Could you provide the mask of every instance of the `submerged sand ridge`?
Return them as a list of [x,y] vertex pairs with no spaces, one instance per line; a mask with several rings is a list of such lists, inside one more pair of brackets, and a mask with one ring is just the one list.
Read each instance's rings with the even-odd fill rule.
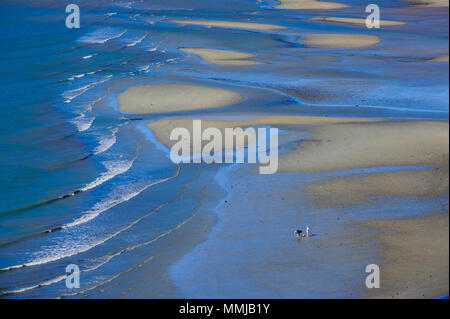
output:
[[286,29],[286,27],[272,24],[257,23],[249,22],[224,21],[218,20],[194,20],[188,19],[184,20],[178,19],[174,19],[169,21],[181,24],[196,25],[219,27],[232,28],[252,30],[273,30]]
[[292,9],[315,10],[324,10],[344,8],[349,7],[349,5],[339,3],[323,1],[313,0],[277,0],[281,3],[274,8],[281,9]]
[[168,84],[155,84],[132,87],[118,95],[119,107],[121,111],[136,113],[158,113],[184,111],[214,108],[236,103],[244,99],[242,95],[233,91],[215,87],[178,83],[172,83]]
[[425,60],[428,62],[449,62],[449,55],[442,55],[444,56],[442,56],[433,57]]
[[199,48],[180,48],[181,51],[190,53],[198,55],[204,60],[209,63],[221,65],[253,65],[262,64],[262,62],[249,60],[247,59],[255,57],[257,56],[255,54],[245,53],[237,51],[217,49]]
[[407,0],[410,2],[420,7],[448,7],[449,5],[449,0]]
[[[348,24],[363,26],[365,27],[366,25],[366,19],[364,18],[355,18],[335,17],[315,17],[317,18],[312,18],[309,20],[313,21],[317,21],[330,22]],[[392,26],[403,25],[407,24],[405,22],[389,20],[380,20],[380,26]]]
[[443,56],[428,57],[430,58],[414,59],[409,60],[406,62],[449,62],[449,55],[441,55]]

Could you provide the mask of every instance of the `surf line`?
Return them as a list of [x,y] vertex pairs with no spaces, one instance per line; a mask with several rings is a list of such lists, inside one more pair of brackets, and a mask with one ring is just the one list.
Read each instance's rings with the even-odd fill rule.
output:
[[[177,165],[177,169],[174,175],[152,182],[146,185],[134,193],[122,200],[113,203],[104,208],[105,209],[98,210],[93,213],[88,213],[83,215],[77,219],[72,222],[65,224],[28,236],[29,237],[34,237],[39,236],[75,226],[80,225],[89,221],[93,219],[102,213],[120,204],[133,198],[141,193],[147,189],[158,184],[165,182],[177,177],[180,171],[180,165]],[[13,266],[4,268],[0,268],[0,272],[24,267],[36,265],[36,263],[25,263],[27,264]],[[4,243],[3,246],[8,245],[14,242]],[[23,237],[19,240],[25,239],[27,237]],[[69,255],[68,257],[73,255]]]
[[[132,251],[138,248],[146,246],[151,244],[179,229],[195,217],[199,213],[197,208],[194,213],[186,219],[178,224],[148,241],[140,243],[127,247],[109,255],[105,261],[91,268],[82,270],[80,272],[87,272],[95,270],[106,264],[114,258],[126,252]],[[66,278],[66,275],[51,279],[39,284],[28,287],[26,287],[12,291],[8,291],[0,293],[0,296],[15,294],[44,286],[47,286],[61,281]],[[145,218],[156,213],[162,208],[176,201],[175,199],[161,204],[149,213],[142,216],[125,227],[101,242],[103,243],[114,237],[120,233],[130,228]],[[88,288],[82,291],[74,294],[68,294],[62,296],[74,296],[96,288],[117,278],[126,272],[122,272],[115,275],[111,278],[93,287]],[[29,266],[29,264],[19,265],[0,269],[0,272],[23,268]],[[88,249],[88,250],[98,245],[97,244]],[[132,267],[131,270],[135,269],[137,267]],[[180,168],[178,165],[178,175]],[[151,258],[153,258],[153,254]]]
[[[1,291],[0,296],[3,296],[20,293],[44,286],[48,286],[61,281],[65,279],[67,276],[66,274],[50,279],[48,279],[40,283],[30,286],[8,291],[2,292]],[[114,237],[118,234],[130,228],[139,222],[143,219],[158,212],[162,208],[173,202],[173,201],[164,202],[152,210],[148,213],[140,217],[108,238],[104,242]],[[106,259],[93,267],[81,270],[80,273],[86,273],[97,269],[101,267],[106,264],[115,257],[123,253],[134,249],[132,245],[131,249],[128,247],[112,254],[108,255]],[[0,270],[0,272],[4,270]]]
[[[150,240],[145,242],[134,245],[123,249],[114,254],[108,261],[117,256],[125,252],[129,252],[141,247],[147,246],[157,241],[162,238],[166,237],[174,231],[178,230],[195,217],[199,213],[197,208],[194,213],[186,219],[175,226],[171,228]],[[73,296],[81,294],[85,292],[96,288],[110,282],[115,279],[126,273],[128,271],[124,271],[113,276],[107,280],[93,287],[88,288],[80,292],[72,294],[62,295],[65,296]],[[139,268],[139,264],[138,266],[134,266],[129,269],[131,270]],[[152,255],[148,260],[144,261],[145,263],[156,255]],[[175,200],[168,203],[174,202]]]
[[[117,174],[113,175],[109,178],[104,178],[101,183],[98,183],[101,178],[108,172],[104,172],[98,177],[93,181],[87,184],[83,187],[62,195],[22,207],[2,212],[0,212],[0,215],[19,212],[37,207],[54,202],[76,195],[83,192],[94,188],[100,185],[116,176],[121,174],[125,172],[121,172]],[[139,151],[139,142],[136,145],[135,153],[134,157],[130,161],[132,165],[137,158]],[[75,161],[83,160],[95,154],[94,153],[87,155],[81,159]],[[93,187],[94,183],[96,185]],[[0,248],[2,245],[0,243]]]
[[95,210],[82,215],[82,216],[72,222],[62,225],[61,228],[62,229],[73,227],[87,222],[95,218],[102,213],[114,207],[135,197],[150,187],[154,186],[161,183],[165,182],[177,177],[179,175],[180,167],[181,166],[177,165],[177,169],[175,174],[169,177],[158,180],[146,185],[137,191],[127,196],[123,199],[114,202],[108,205],[102,209]]
[[93,248],[113,238],[124,231],[130,228],[146,217],[153,214],[162,207],[168,203],[163,203],[152,211],[146,215],[142,216],[125,227],[119,230],[107,237],[103,239],[97,241],[88,246],[73,252],[69,252],[63,255],[55,256],[33,261],[19,265],[11,266],[0,269],[0,272],[9,271],[13,270],[27,267],[40,265],[52,262],[79,254],[88,251]]
[[[5,213],[10,213],[24,210],[29,209],[47,204],[61,200],[92,189],[112,179],[118,175],[122,174],[129,170],[132,166],[138,155],[139,149],[139,142],[136,146],[136,150],[135,155],[123,169],[115,173],[108,175],[109,171],[104,172],[92,182],[87,184],[82,188],[74,191],[70,193],[66,194],[44,201],[37,203],[11,211]],[[0,248],[1,247],[7,246],[20,241],[24,240],[28,238],[41,236],[56,231],[61,230],[64,226],[56,226],[49,229],[35,233],[23,236],[12,241],[0,244]]]

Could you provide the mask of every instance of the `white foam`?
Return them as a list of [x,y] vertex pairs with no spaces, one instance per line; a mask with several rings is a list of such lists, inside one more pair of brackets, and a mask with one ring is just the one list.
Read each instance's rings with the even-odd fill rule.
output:
[[82,132],[88,130],[91,126],[93,122],[95,119],[95,117],[93,116],[87,117],[85,113],[83,113],[73,119],[72,120],[71,122],[76,126],[77,130],[77,131]]
[[68,78],[68,80],[72,81],[76,79],[84,77],[86,74],[87,73],[83,73],[83,74],[74,75]]
[[[142,217],[124,228],[100,240],[89,242],[91,237],[87,235],[80,234],[77,244],[71,241],[61,243],[59,247],[51,247],[50,251],[51,253],[47,255],[42,255],[30,262],[19,265],[11,266],[0,269],[4,271],[45,264],[76,255],[87,251],[101,244],[114,237],[125,230],[130,228],[144,217]],[[178,176],[179,172],[179,166],[177,166],[177,170],[174,175],[163,179],[152,182],[139,189],[127,194],[121,194],[121,191],[115,193],[109,198],[98,203],[89,211],[71,223],[63,225],[62,228],[68,228],[88,222],[107,210],[133,198],[148,188],[161,183],[165,182]],[[127,189],[127,187],[123,187],[122,188]]]
[[80,42],[92,44],[103,44],[113,39],[119,38],[128,31],[125,29],[118,29],[110,27],[105,27],[107,28],[100,29],[92,32],[80,38],[79,41]]
[[151,64],[149,64],[142,66],[138,67],[138,71],[143,72],[145,72],[149,70],[151,66],[149,65]]
[[133,166],[134,159],[130,160],[118,160],[102,162],[106,169],[106,172],[103,172],[100,176],[90,183],[81,189],[81,191],[86,191],[94,188],[113,178],[118,175],[122,174],[129,170]]
[[80,74],[74,75],[70,76],[72,77],[67,78],[67,80],[72,81],[76,79],[77,79],[81,78],[87,75],[92,75],[94,74],[103,71],[101,69],[93,71]]
[[[18,289],[4,292],[0,295],[4,295],[24,292],[27,291],[44,286],[47,286],[61,281],[68,277],[66,275],[61,275],[49,280],[47,280],[39,284]],[[117,256],[125,252],[133,250],[142,245],[143,244],[133,246],[122,249],[112,254],[106,256],[104,260],[93,267],[81,270],[80,272],[83,273],[89,272],[97,269],[106,264],[111,260]],[[150,212],[140,217],[125,227],[114,233],[101,242],[102,244],[108,240],[129,229],[143,219],[153,214],[163,207],[169,203],[165,202],[154,209]],[[11,269],[15,269],[23,267],[22,265],[3,268],[3,270]],[[152,241],[158,240],[160,236],[158,236],[158,237]],[[90,249],[94,247],[93,245]]]
[[64,92],[62,95],[66,100],[63,102],[68,103],[69,103],[74,99],[84,93],[88,90],[111,79],[113,75],[107,75],[100,80],[95,82],[93,82],[78,88]]
[[97,203],[93,208],[88,211],[84,212],[82,216],[70,223],[63,225],[62,228],[67,228],[79,225],[87,222],[95,218],[102,213],[120,204],[133,198],[138,195],[145,190],[153,186],[164,182],[174,178],[179,175],[179,166],[177,166],[177,170],[174,175],[166,178],[155,181],[140,188],[135,188],[130,191],[130,186],[120,187],[107,198]]
[[114,128],[111,132],[111,134],[106,136],[101,137],[99,141],[99,145],[94,149],[93,153],[96,155],[104,152],[114,145],[116,142],[116,134],[118,130],[118,128]]
[[45,281],[35,285],[22,288],[14,290],[7,291],[0,294],[1,295],[15,294],[24,292],[40,287],[44,286],[48,286],[55,283],[59,282],[63,280],[68,276],[66,275],[62,275],[46,281]]
[[148,33],[138,38],[132,42],[126,45],[126,47],[132,47],[142,42],[148,35]]
[[[35,259],[27,263],[1,268],[0,270],[4,271],[45,264],[76,255],[87,251],[107,241],[133,226],[151,213],[149,213],[132,222],[124,228],[117,231],[102,239],[92,241],[92,237],[88,234],[79,234],[77,238],[77,242],[71,241],[62,242],[56,247],[48,247],[49,249],[39,253],[41,254]],[[125,186],[116,191],[107,199],[103,200],[98,203],[90,210],[86,212],[79,218],[70,223],[63,225],[62,228],[65,229],[83,224],[93,219],[102,213],[120,204],[133,198],[148,188],[172,179],[178,176],[181,167],[178,164],[175,174],[169,177],[152,182],[138,189],[134,189],[130,192],[127,193],[130,187]]]
[[83,55],[82,59],[88,59],[92,58],[92,57],[97,55],[97,53],[95,53],[90,55],[84,56]]

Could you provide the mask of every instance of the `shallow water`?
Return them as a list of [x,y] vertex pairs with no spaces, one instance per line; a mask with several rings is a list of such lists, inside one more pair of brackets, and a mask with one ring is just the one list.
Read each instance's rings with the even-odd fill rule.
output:
[[[411,22],[407,25],[377,30],[369,30],[350,25],[312,22],[309,18],[330,12],[273,10],[274,1],[211,1],[141,1],[78,1],[82,14],[82,28],[69,30],[65,27],[65,1],[2,1],[0,5],[1,62],[0,95],[3,102],[0,119],[0,294],[9,297],[61,297],[74,293],[65,287],[65,266],[73,263],[81,266],[83,290],[74,296],[107,297],[130,296],[196,296],[203,285],[186,282],[184,287],[177,281],[184,273],[174,274],[176,286],[167,278],[149,282],[174,262],[204,239],[216,215],[210,215],[222,194],[217,185],[217,195],[203,198],[195,193],[213,178],[217,168],[206,169],[196,165],[180,168],[170,162],[165,148],[158,144],[143,125],[166,115],[132,115],[118,112],[116,95],[129,87],[140,84],[178,82],[210,85],[233,89],[247,98],[241,103],[200,113],[227,116],[271,113],[288,114],[395,118],[448,119],[448,63],[405,62],[409,60],[448,54],[448,15],[438,9],[405,9],[403,2],[383,1],[382,18]],[[381,44],[361,49],[308,49],[301,43],[306,33],[323,32],[377,33],[382,39]],[[178,51],[179,47],[203,47],[236,50],[255,54],[262,65],[233,67],[207,64],[196,56]],[[177,24],[169,21],[177,18],[230,20],[277,24],[290,28],[276,31],[251,31]],[[203,214],[199,217],[202,233],[183,243],[174,240],[176,231],[184,227],[194,233],[199,229],[187,224],[200,206]],[[355,6],[344,11],[349,15],[364,16],[364,8],[359,0],[344,1]],[[250,296],[265,296],[267,291],[256,286]],[[328,291],[316,292],[315,297],[328,297]],[[433,15],[432,21],[422,22],[422,15]],[[336,283],[336,296],[346,296]],[[293,296],[288,288],[279,296]],[[238,286],[228,289],[231,297]],[[144,287],[138,282],[145,279],[148,286]]]

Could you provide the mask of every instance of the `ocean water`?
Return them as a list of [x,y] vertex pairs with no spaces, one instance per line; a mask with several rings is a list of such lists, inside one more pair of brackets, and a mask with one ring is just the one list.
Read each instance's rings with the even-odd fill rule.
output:
[[[203,199],[193,190],[200,189],[217,168],[210,168],[200,180],[200,166],[180,167],[171,163],[164,150],[143,125],[164,115],[140,116],[118,112],[116,96],[128,87],[144,83],[173,82],[207,84],[234,89],[247,97],[243,103],[203,113],[231,114],[241,110],[247,114],[275,111],[286,114],[355,116],[396,118],[448,119],[448,65],[417,63],[406,65],[404,60],[448,53],[448,18],[431,24],[407,26],[405,31],[395,28],[381,31],[384,47],[362,50],[348,50],[344,55],[337,51],[309,50],[302,52],[301,40],[306,31],[371,32],[344,25],[311,23],[312,12],[289,12],[271,9],[276,1],[181,1],[76,1],[81,9],[81,29],[65,28],[65,1],[1,1],[0,6],[0,31],[2,47],[0,54],[0,96],[2,103],[0,122],[0,296],[13,298],[34,297],[54,298],[69,297],[74,293],[65,287],[65,266],[76,263],[81,269],[84,290],[74,296],[120,296],[125,287],[114,283],[126,274],[136,282],[147,275],[135,271],[175,244],[164,240],[190,219]],[[204,63],[197,57],[182,53],[178,48],[187,46],[231,49],[255,53],[265,64],[258,68],[250,67],[229,69]],[[212,19],[246,21],[251,20],[291,27],[285,30],[257,32],[181,25],[170,22],[172,18]],[[157,282],[147,288],[156,296],[176,296],[167,282]],[[398,19],[413,19],[400,11],[398,1],[384,1],[387,15],[399,14]],[[323,93],[310,90],[315,84],[330,93],[319,99],[314,97]],[[347,1],[361,10],[361,2]],[[405,48],[421,43],[414,52]],[[296,87],[304,87],[306,91],[296,92]],[[342,81],[343,89],[338,85],[326,86]],[[351,94],[338,95],[341,90]]]

